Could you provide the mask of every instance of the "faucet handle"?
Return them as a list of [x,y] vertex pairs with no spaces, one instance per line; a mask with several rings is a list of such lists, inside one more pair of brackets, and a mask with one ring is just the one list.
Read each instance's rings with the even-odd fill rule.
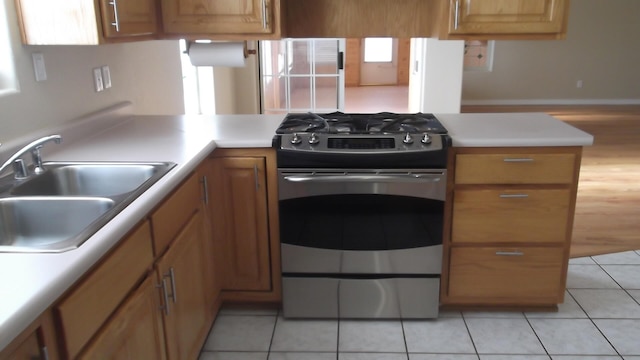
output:
[[14,178],[20,180],[18,179],[23,179],[27,177],[27,169],[24,160],[20,158],[18,158],[13,162]]

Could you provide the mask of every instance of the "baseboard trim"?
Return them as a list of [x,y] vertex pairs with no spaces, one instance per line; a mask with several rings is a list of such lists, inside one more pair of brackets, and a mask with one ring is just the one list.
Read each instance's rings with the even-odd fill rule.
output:
[[504,106],[533,105],[640,105],[640,99],[516,99],[502,100],[499,99],[495,100],[462,100],[461,105],[464,106],[472,105],[485,106]]

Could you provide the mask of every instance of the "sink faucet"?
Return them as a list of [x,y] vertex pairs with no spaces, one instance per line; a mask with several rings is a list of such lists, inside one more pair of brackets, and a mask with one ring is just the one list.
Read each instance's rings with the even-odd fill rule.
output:
[[0,167],[0,174],[10,165],[13,165],[15,179],[23,179],[28,176],[26,167],[24,161],[21,157],[27,152],[31,152],[34,168],[34,174],[40,174],[45,170],[42,166],[41,150],[45,143],[52,141],[59,144],[62,140],[61,135],[50,135],[38,139],[28,144],[19,150],[13,155],[3,164]]

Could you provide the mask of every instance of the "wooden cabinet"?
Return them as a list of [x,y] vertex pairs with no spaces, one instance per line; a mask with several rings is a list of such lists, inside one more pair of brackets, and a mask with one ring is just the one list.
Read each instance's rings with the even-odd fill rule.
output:
[[137,289],[118,310],[108,323],[98,334],[81,354],[78,359],[156,359],[161,360],[166,358],[165,352],[164,333],[158,290],[155,280],[151,277],[147,277]]
[[218,269],[222,276],[223,295],[226,299],[239,300],[255,300],[278,301],[280,297],[280,281],[279,238],[278,229],[275,152],[271,149],[217,149],[210,160],[212,177],[211,182],[211,210],[213,232],[219,256]]
[[169,359],[193,359],[197,358],[208,332],[210,325],[207,306],[204,276],[204,253],[202,245],[203,227],[202,211],[198,211],[192,215],[181,231],[168,251],[156,264],[157,274],[157,280],[162,283],[164,294],[164,321],[166,346]]
[[151,267],[153,260],[151,245],[151,237],[149,223],[145,221],[120,243],[117,248],[53,308],[59,323],[63,340],[62,353],[66,358],[75,358],[98,330],[108,319],[144,275]]
[[563,301],[581,153],[580,147],[542,147],[538,148],[454,148],[450,160],[450,193],[452,198],[447,208],[451,217],[445,230],[442,293],[441,300],[443,305],[482,306],[553,306]]
[[443,24],[445,29],[441,38],[454,39],[460,38],[471,39],[509,39],[543,38],[552,39],[565,37],[569,7],[569,0],[447,0],[449,4],[447,16]]
[[59,358],[52,313],[48,310],[40,316],[9,344],[7,347],[0,351],[0,360],[29,360],[38,359],[55,360]]
[[187,38],[195,34],[194,39],[207,38],[233,38],[229,35],[241,35],[246,39],[249,34],[255,39],[280,38],[280,0],[209,0],[196,2],[188,0],[162,0],[163,32],[168,35],[176,34]]
[[50,0],[46,1],[26,0],[16,0],[16,4],[23,43],[29,45],[92,45],[111,42],[153,39],[157,31],[157,18],[155,0],[137,0],[133,1],[113,0]]

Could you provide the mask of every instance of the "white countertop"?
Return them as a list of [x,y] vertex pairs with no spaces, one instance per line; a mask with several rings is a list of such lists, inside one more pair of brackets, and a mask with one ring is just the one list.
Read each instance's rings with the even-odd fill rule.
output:
[[[283,116],[277,115],[159,116],[127,116],[126,110],[131,104],[125,103],[107,111],[94,114],[86,119],[73,123],[82,125],[71,130],[61,127],[42,134],[63,133],[62,145],[47,144],[44,161],[170,161],[178,164],[174,168],[76,250],[56,254],[32,254],[0,253],[0,346],[1,350],[45,310],[145,216],[209,154],[217,147],[270,147],[272,138]],[[592,144],[594,137],[546,115],[545,114],[436,114],[450,133],[454,146],[579,146]]]

